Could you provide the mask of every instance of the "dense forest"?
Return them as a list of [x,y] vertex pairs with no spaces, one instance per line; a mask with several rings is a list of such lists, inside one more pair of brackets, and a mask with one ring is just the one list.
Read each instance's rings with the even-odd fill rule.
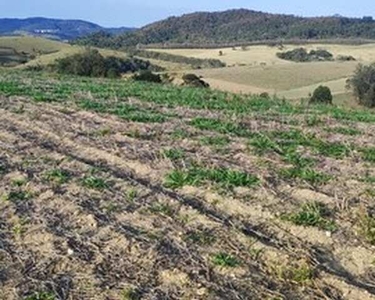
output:
[[338,16],[306,18],[289,15],[272,14],[242,9],[215,13],[203,12],[184,15],[180,17],[171,17],[165,20],[154,23],[135,31],[115,36],[105,33],[97,33],[78,40],[77,44],[92,45],[103,47],[122,48],[141,44],[145,45],[156,44],[162,45],[175,44],[204,45],[236,44],[262,40],[263,41],[281,39],[301,39],[305,40],[314,39],[375,39],[375,22],[372,17],[350,18]]

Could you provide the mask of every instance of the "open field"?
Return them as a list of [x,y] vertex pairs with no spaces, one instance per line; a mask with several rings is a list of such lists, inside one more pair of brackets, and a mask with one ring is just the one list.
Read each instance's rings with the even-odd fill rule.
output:
[[375,174],[375,115],[369,111],[347,110],[337,107],[307,107],[286,102],[201,89],[185,88],[120,80],[90,79],[39,73],[0,71],[0,267],[0,299],[50,300],[85,299],[111,300],[152,299],[335,299],[361,300],[375,299],[374,268],[375,240],[374,190]]
[[[9,57],[9,53],[2,53],[1,49],[9,51],[13,49],[18,53],[24,53],[28,55],[32,55],[34,58],[29,61],[25,64],[18,65],[17,67],[22,68],[38,65],[44,66],[53,63],[57,59],[83,52],[86,48],[78,46],[73,46],[66,43],[35,37],[23,36],[21,37],[0,37],[0,63],[2,57],[5,59]],[[113,56],[125,58],[127,55],[123,52],[106,49],[100,49],[101,54],[105,56]]]
[[[293,45],[285,45],[282,51],[276,47],[264,46],[251,46],[244,50],[237,46],[236,51],[231,48],[215,49],[154,49],[152,50],[172,54],[205,59],[212,58],[220,59],[227,64],[228,68],[193,71],[203,76],[213,87],[228,91],[242,93],[252,93],[267,92],[291,99],[299,99],[307,97],[317,85],[324,84],[330,87],[338,102],[345,97],[347,101],[351,98],[345,88],[345,81],[353,72],[358,63],[368,63],[375,62],[375,44],[355,45],[311,44],[297,46]],[[317,49],[326,49],[336,57],[340,55],[351,55],[358,61],[354,62],[328,62],[296,63],[279,59],[276,55],[277,52],[291,50],[298,47],[303,47],[308,50]],[[222,51],[223,55],[219,57],[219,51]]]

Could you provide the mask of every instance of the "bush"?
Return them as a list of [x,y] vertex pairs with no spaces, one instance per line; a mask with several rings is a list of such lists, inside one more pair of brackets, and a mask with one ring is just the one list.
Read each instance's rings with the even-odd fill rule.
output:
[[356,61],[356,60],[353,56],[349,55],[339,55],[338,57],[337,55],[337,60],[340,61]]
[[285,52],[280,52],[275,55],[281,59],[288,60],[296,62],[300,62],[321,61],[329,61],[333,60],[333,55],[329,52],[326,50],[312,50],[308,53],[307,50],[303,48],[298,48],[293,50]]
[[348,87],[352,89],[355,96],[359,104],[371,108],[375,107],[375,63],[369,65],[364,65],[360,64],[357,68],[352,78],[348,80]]
[[106,77],[113,78],[120,77],[122,73],[135,72],[141,70],[148,70],[153,68],[150,62],[141,60],[136,58],[127,59],[123,59],[116,57],[104,57],[96,50],[87,49],[84,53],[81,53],[57,60],[56,64],[52,68],[60,73],[92,77]]
[[201,79],[201,78],[194,74],[184,74],[182,78],[184,82],[184,85],[189,86],[196,87],[209,88],[209,84]]
[[143,81],[157,83],[162,83],[162,79],[161,76],[150,71],[143,71],[138,74],[135,74],[132,78],[137,81]]
[[331,90],[328,87],[324,86],[318,86],[320,87],[316,88],[309,102],[311,104],[332,104],[333,97],[332,96]]

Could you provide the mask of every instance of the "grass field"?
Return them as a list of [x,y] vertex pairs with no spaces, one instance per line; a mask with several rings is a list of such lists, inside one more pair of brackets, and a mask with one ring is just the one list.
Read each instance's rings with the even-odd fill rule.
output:
[[[69,44],[60,42],[37,37],[25,36],[20,37],[0,37],[0,60],[9,60],[9,56],[15,51],[18,53],[24,53],[28,55],[32,55],[34,58],[30,60],[25,64],[16,64],[20,59],[16,57],[11,61],[15,61],[15,67],[24,68],[28,66],[39,65],[44,66],[52,63],[57,59],[83,52],[86,48],[78,46],[73,46]],[[105,56],[113,56],[125,58],[127,53],[105,49],[100,49],[101,54]],[[14,50],[9,54],[9,50]],[[1,49],[3,49],[3,55],[1,50]]]
[[[354,105],[348,92],[345,88],[345,81],[353,72],[358,63],[370,63],[375,62],[375,44],[370,44],[353,46],[349,45],[336,45],[310,44],[308,45],[286,45],[282,51],[275,47],[263,46],[251,46],[244,50],[239,47],[235,50],[231,48],[215,49],[175,49],[167,50],[153,49],[153,51],[159,51],[173,54],[199,58],[214,58],[219,59],[226,63],[228,67],[221,69],[199,70],[193,72],[201,75],[215,88],[238,93],[257,93],[266,92],[290,99],[298,100],[306,97],[320,84],[328,85],[335,96],[335,103],[350,103]],[[277,58],[276,52],[292,50],[297,47],[303,47],[309,50],[314,49],[325,49],[329,51],[336,57],[340,55],[351,55],[358,61],[354,62],[337,62],[294,63]],[[219,57],[219,50],[224,54]]]
[[375,217],[373,209],[375,173],[375,114],[365,110],[349,110],[338,107],[308,107],[274,99],[265,99],[204,89],[185,88],[120,80],[96,79],[19,71],[0,71],[0,285],[0,299],[15,300],[105,299],[118,300],[141,299],[341,299],[359,300],[375,299],[374,276]]

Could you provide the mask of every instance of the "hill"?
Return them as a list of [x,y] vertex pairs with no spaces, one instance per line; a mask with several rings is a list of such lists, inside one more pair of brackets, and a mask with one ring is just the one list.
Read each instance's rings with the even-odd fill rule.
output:
[[294,39],[315,40],[344,38],[375,39],[375,22],[371,17],[357,18],[335,17],[321,17],[307,18],[290,15],[272,14],[243,9],[220,12],[200,12],[184,15],[180,17],[171,17],[165,20],[151,24],[133,32],[127,33],[114,37],[104,35],[98,41],[98,36],[94,36],[91,40],[86,38],[82,42],[99,46],[103,45],[115,47],[133,46],[139,44],[185,44],[202,47],[220,44],[238,44],[261,40]]
[[9,18],[0,19],[0,35],[30,35],[65,40],[69,40],[73,39],[96,32],[101,31],[109,32],[115,34],[122,33],[133,29],[130,28],[104,28],[96,24],[90,22],[79,20],[68,20],[54,19],[38,17],[34,18],[21,19]]

